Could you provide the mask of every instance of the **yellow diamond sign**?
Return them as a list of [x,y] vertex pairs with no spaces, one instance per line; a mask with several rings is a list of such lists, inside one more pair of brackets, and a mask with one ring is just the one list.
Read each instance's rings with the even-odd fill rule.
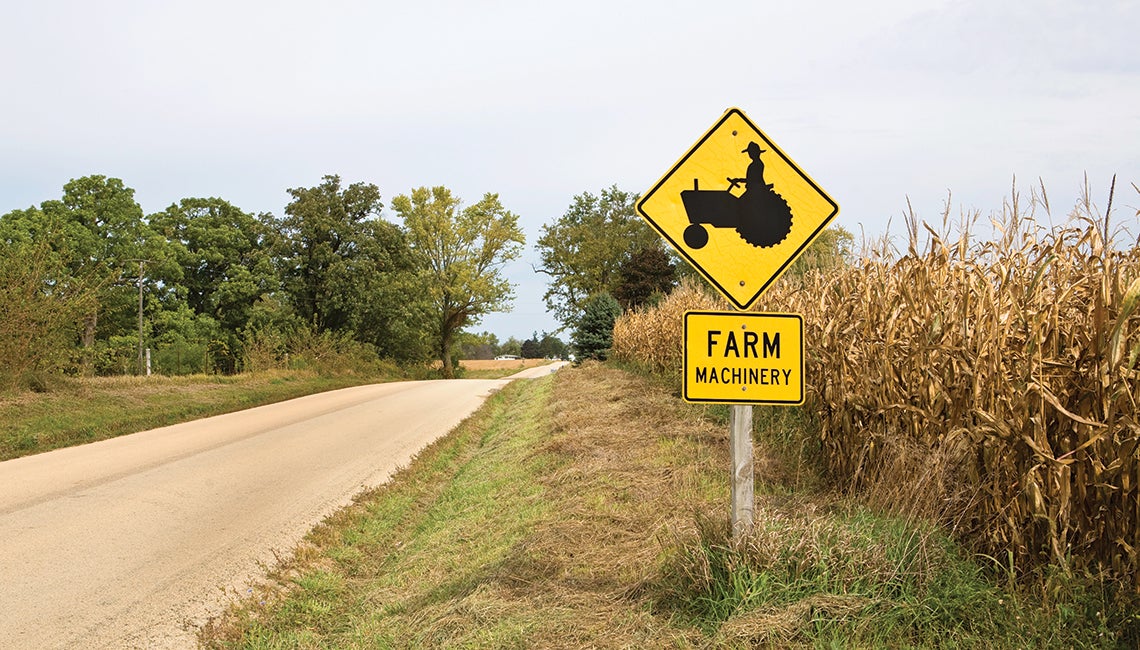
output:
[[739,309],[748,309],[838,214],[838,205],[739,109],[729,109],[637,203],[638,211],[679,253]]

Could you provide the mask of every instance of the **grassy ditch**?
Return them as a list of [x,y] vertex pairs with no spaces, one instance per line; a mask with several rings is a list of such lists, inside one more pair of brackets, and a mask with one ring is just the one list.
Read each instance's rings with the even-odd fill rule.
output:
[[148,429],[277,402],[319,392],[383,380],[377,377],[353,374],[328,376],[302,371],[275,371],[264,373],[229,376],[207,375],[168,377],[124,377],[54,380],[46,392],[24,392],[0,396],[0,461],[114,437]]
[[805,477],[794,452],[780,460],[764,445],[768,425],[796,425],[795,413],[760,422],[757,462],[757,532],[749,541],[734,545],[727,531],[727,435],[719,410],[686,405],[660,383],[610,367],[596,365],[563,370],[552,377],[509,385],[459,428],[424,451],[388,485],[368,493],[317,528],[263,589],[203,630],[201,640],[209,648],[598,647],[944,647],[968,648],[1127,647],[1136,640],[1135,612],[1072,579],[1048,594],[1027,593],[1005,580],[993,562],[969,555],[935,525],[882,516],[818,488],[819,482]]

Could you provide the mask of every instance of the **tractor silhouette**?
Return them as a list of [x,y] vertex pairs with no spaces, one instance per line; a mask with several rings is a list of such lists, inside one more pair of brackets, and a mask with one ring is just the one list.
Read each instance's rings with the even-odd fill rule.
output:
[[[752,160],[748,167],[745,178],[727,178],[728,188],[721,190],[700,190],[698,179],[694,179],[694,189],[681,191],[681,199],[690,224],[683,233],[684,244],[693,249],[701,249],[708,243],[709,235],[706,225],[715,228],[733,228],[747,243],[757,247],[772,247],[784,240],[791,230],[792,214],[786,200],[773,189],[773,185],[764,181],[761,154],[766,152],[753,142],[741,153],[748,153]],[[742,184],[746,188],[740,198],[730,192]]]

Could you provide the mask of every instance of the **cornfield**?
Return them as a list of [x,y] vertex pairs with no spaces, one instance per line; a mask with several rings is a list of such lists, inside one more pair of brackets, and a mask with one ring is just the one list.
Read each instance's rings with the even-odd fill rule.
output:
[[[1140,241],[1120,245],[1121,229],[1114,239],[1110,205],[1102,216],[1085,194],[1064,226],[1042,227],[1036,215],[1049,207],[1043,188],[1022,205],[1016,190],[994,221],[994,238],[979,242],[969,234],[978,217],[966,219],[952,236],[946,213],[939,231],[908,215],[906,254],[897,255],[883,242],[864,251],[859,260],[835,270],[782,279],[763,298],[758,311],[796,311],[804,316],[809,409],[819,415],[823,462],[829,477],[849,491],[880,497],[896,508],[920,509],[943,520],[978,549],[1028,570],[1045,564],[1097,572],[1108,579],[1126,581],[1140,592],[1140,409]],[[723,308],[724,303],[691,284],[681,288],[656,308],[627,314],[615,324],[613,357],[680,374],[682,314],[689,309]]]

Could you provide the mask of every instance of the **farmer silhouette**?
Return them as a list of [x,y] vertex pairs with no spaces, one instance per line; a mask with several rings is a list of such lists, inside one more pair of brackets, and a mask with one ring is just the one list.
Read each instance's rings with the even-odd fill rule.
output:
[[764,182],[764,164],[761,158],[761,154],[768,151],[760,148],[758,144],[754,142],[750,142],[746,149],[741,153],[747,153],[752,161],[748,167],[744,178],[728,179],[733,187],[743,182],[745,186],[745,191],[741,198],[743,201],[748,195],[750,190],[754,189],[758,191],[753,193],[754,198],[760,189],[765,187],[769,189],[773,186]]

